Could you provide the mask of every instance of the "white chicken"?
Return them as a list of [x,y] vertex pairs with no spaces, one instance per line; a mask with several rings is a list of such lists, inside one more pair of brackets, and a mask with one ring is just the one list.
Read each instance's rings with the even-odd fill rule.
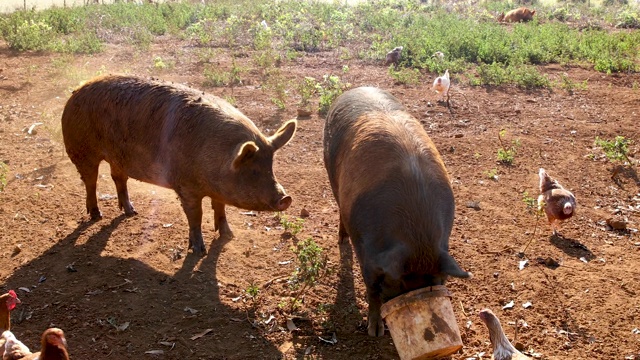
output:
[[439,61],[443,61],[445,56],[443,52],[439,51],[437,51],[431,56],[437,59]]
[[489,331],[490,339],[493,349],[492,360],[526,360],[531,359],[520,352],[510,343],[503,330],[500,321],[490,309],[483,309],[479,314],[480,318],[487,327]]
[[432,88],[438,93],[443,95],[443,99],[445,95],[448,103],[449,99],[449,94],[450,82],[449,73],[448,69],[447,69],[444,74],[444,75],[439,77],[434,80]]

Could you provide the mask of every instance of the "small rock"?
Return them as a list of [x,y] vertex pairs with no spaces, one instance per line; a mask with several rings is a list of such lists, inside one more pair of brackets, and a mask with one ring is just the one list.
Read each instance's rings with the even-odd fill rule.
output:
[[627,221],[623,219],[617,218],[612,217],[607,219],[606,222],[612,229],[617,230],[626,230],[627,226]]
[[521,352],[525,350],[525,346],[521,343],[520,342],[516,342],[515,345],[514,345],[517,350]]
[[466,203],[466,207],[471,208],[478,211],[481,210],[480,204],[479,201],[469,201]]
[[305,208],[302,208],[300,212],[300,217],[305,218],[306,218],[310,216],[310,212]]
[[459,133],[458,133],[453,136],[456,138],[462,138],[464,135],[465,134]]

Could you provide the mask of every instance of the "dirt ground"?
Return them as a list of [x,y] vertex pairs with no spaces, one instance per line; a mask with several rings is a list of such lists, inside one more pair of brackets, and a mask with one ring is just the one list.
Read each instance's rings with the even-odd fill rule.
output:
[[[174,192],[130,179],[130,195],[139,215],[127,219],[119,209],[107,163],[102,166],[98,186],[103,220],[91,223],[85,211],[85,192],[77,171],[64,152],[59,120],[71,88],[99,73],[122,72],[186,83],[219,96],[234,96],[238,108],[269,135],[284,121],[296,116],[297,96],[292,91],[282,112],[270,101],[272,95],[262,88],[259,70],[243,73],[243,86],[204,88],[202,49],[167,38],[143,52],[125,45],[109,46],[102,54],[72,57],[54,54],[14,53],[0,42],[0,159],[9,165],[8,182],[0,198],[0,292],[15,288],[23,303],[13,312],[13,332],[34,349],[43,330],[53,325],[64,329],[73,359],[141,358],[180,359],[399,359],[390,336],[367,337],[365,291],[357,261],[350,245],[339,247],[337,240],[338,213],[322,162],[322,116],[299,118],[297,135],[276,156],[274,172],[294,201],[285,214],[292,219],[308,210],[301,233],[289,237],[272,213],[247,214],[243,209],[228,208],[229,223],[236,236],[230,241],[217,240],[211,207],[204,205],[203,231],[208,253],[203,259],[187,251],[188,225]],[[306,76],[338,75],[353,86],[371,85],[390,90],[422,122],[443,156],[456,196],[456,220],[450,241],[451,253],[474,277],[469,280],[453,279],[447,284],[465,347],[451,359],[485,359],[492,356],[488,333],[476,314],[486,306],[497,312],[511,341],[515,335],[526,351],[546,359],[640,359],[640,240],[637,234],[640,194],[637,165],[611,177],[614,167],[593,144],[596,136],[608,139],[621,135],[633,140],[630,153],[635,160],[640,133],[640,74],[600,74],[586,67],[549,66],[542,69],[554,82],[566,73],[576,85],[587,80],[587,87],[570,93],[562,89],[528,91],[512,87],[471,87],[455,80],[450,111],[429,88],[435,74],[423,72],[420,86],[396,85],[383,65],[341,59],[339,51],[314,53],[282,64],[281,70],[294,84]],[[325,249],[333,272],[305,294],[301,310],[291,313],[278,307],[292,295],[286,281],[295,268],[294,242],[311,237]],[[523,201],[523,192],[536,199],[540,166],[577,195],[578,213],[561,227],[561,236],[553,236],[545,219],[538,220]],[[504,142],[520,141],[513,166],[497,163],[498,133],[505,128]],[[614,232],[605,222],[614,215],[628,220],[628,230]],[[163,71],[153,66],[156,55],[174,66]],[[531,239],[522,271],[518,254]],[[261,290],[254,300],[245,291],[253,284]],[[209,62],[228,67],[226,54]],[[245,68],[252,68],[250,55],[239,60]],[[297,329],[289,331],[286,318],[291,316]],[[24,130],[40,122],[31,136]],[[489,179],[491,170],[497,170],[497,179]],[[513,309],[502,309],[513,300]]]

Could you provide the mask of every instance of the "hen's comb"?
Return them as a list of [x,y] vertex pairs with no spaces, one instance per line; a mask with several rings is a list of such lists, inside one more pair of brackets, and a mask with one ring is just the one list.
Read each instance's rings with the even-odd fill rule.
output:
[[13,299],[17,298],[17,295],[14,290],[9,290],[9,292],[8,292],[10,297],[15,298]]

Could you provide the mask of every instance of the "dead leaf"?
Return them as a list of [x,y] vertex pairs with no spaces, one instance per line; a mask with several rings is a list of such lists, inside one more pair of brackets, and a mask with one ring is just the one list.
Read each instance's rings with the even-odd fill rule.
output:
[[525,269],[523,268],[527,265],[528,261],[528,260],[524,259],[526,260],[521,260],[519,263],[519,270]]
[[278,348],[279,351],[284,354],[285,353],[293,346],[293,343],[290,341],[286,341],[285,343],[281,344]]
[[32,292],[29,290],[31,289],[29,289],[25,287],[19,287],[18,289],[28,293]]
[[129,327],[130,323],[131,322],[126,322],[116,327],[118,331],[124,331]]
[[320,340],[327,343],[332,344],[332,345],[337,343],[338,342],[337,337],[335,331],[332,335],[331,339],[328,340],[321,337],[319,337]]
[[289,331],[292,331],[299,330],[299,329],[295,324],[292,319],[287,319],[287,327]]
[[194,314],[198,313],[198,310],[193,309],[189,307],[185,307],[184,310],[186,312],[191,312],[189,313]]
[[501,308],[504,310],[508,309],[512,309],[514,306],[514,301],[511,301]]
[[213,329],[209,328],[211,329],[207,329],[202,332],[195,335],[190,338],[191,340],[195,340],[200,338],[204,336],[213,331]]
[[270,315],[268,319],[263,322],[266,324],[268,324],[274,319],[276,318],[272,315]]
[[158,355],[164,354],[164,351],[162,350],[148,350],[150,351],[146,351],[145,354],[149,354]]
[[526,309],[531,307],[532,305],[532,303],[531,302],[527,302],[522,305],[524,309],[525,308]]

